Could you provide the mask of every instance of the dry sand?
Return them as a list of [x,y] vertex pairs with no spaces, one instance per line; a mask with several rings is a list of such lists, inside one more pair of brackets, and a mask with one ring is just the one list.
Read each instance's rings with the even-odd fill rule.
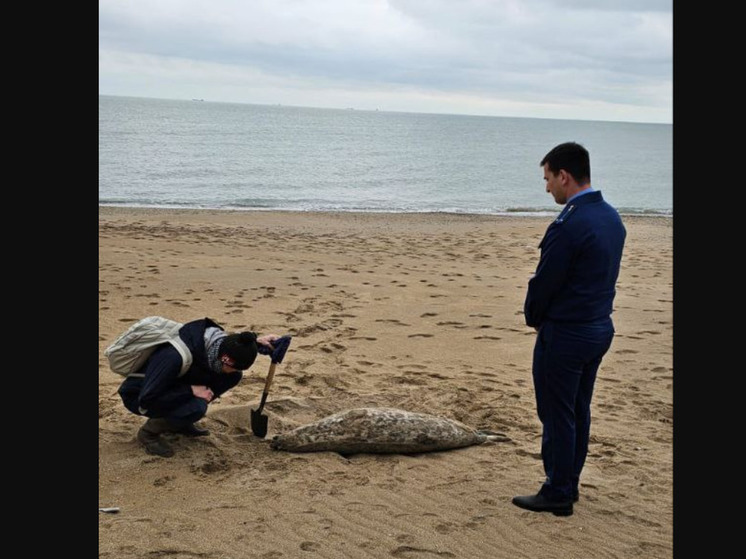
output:
[[[628,233],[614,313],[617,335],[599,373],[594,400],[590,450],[573,517],[523,511],[511,504],[511,496],[536,492],[544,478],[539,454],[540,434],[530,373],[534,331],[524,325],[522,310],[527,281],[539,258],[538,242],[551,218],[389,214],[175,211],[99,207],[99,507],[119,507],[118,514],[99,512],[99,558],[399,558],[416,559],[669,558],[673,556],[673,222],[668,218],[625,217]],[[115,393],[121,378],[109,371],[103,349],[136,319],[156,314],[183,321],[210,316],[229,330],[293,335],[291,347],[275,375],[265,412],[269,417],[269,435],[264,441],[252,435],[249,418],[261,395],[270,360],[262,355],[239,385],[212,405],[202,423],[212,435],[191,440],[169,435],[177,454],[168,459],[146,455],[134,436],[143,419],[126,411]],[[505,433],[511,441],[419,455],[357,455],[345,458],[335,453],[286,453],[269,449],[271,435],[345,409],[362,405],[395,407],[454,418],[472,426]]]

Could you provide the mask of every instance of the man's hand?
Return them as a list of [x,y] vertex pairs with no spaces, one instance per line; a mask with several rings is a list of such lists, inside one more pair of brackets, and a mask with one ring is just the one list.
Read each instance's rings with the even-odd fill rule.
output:
[[281,337],[281,336],[273,334],[266,334],[257,338],[257,343],[263,345],[267,347],[271,350],[274,350],[272,343]]
[[193,394],[197,397],[204,399],[208,402],[212,401],[214,397],[214,393],[209,387],[200,385],[192,385]]

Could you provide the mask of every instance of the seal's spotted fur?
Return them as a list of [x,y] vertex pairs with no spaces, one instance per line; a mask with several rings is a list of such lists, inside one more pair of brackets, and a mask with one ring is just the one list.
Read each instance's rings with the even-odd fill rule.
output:
[[270,443],[271,449],[295,452],[331,451],[343,454],[368,453],[418,453],[445,450],[481,444],[488,441],[508,440],[504,435],[476,430],[458,421],[428,414],[411,412],[393,408],[356,408],[335,414],[285,433],[274,436]]

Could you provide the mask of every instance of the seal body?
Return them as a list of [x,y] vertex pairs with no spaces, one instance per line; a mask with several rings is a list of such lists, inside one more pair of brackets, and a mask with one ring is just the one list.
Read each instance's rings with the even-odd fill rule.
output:
[[332,451],[342,454],[369,453],[419,453],[446,450],[480,444],[492,439],[492,435],[472,428],[458,421],[428,414],[411,412],[393,408],[355,408],[332,415],[312,423],[298,427],[286,433],[274,436],[270,443],[271,449],[295,452]]

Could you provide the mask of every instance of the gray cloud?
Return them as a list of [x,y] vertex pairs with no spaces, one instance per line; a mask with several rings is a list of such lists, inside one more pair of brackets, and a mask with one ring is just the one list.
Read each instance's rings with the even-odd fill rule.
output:
[[369,104],[389,110],[672,122],[672,4],[660,1],[506,0],[485,1],[419,0],[316,0],[205,1],[189,0],[99,0],[100,93],[186,98],[197,97],[224,101],[297,104],[308,105],[307,99],[326,99],[321,106],[353,106]]

